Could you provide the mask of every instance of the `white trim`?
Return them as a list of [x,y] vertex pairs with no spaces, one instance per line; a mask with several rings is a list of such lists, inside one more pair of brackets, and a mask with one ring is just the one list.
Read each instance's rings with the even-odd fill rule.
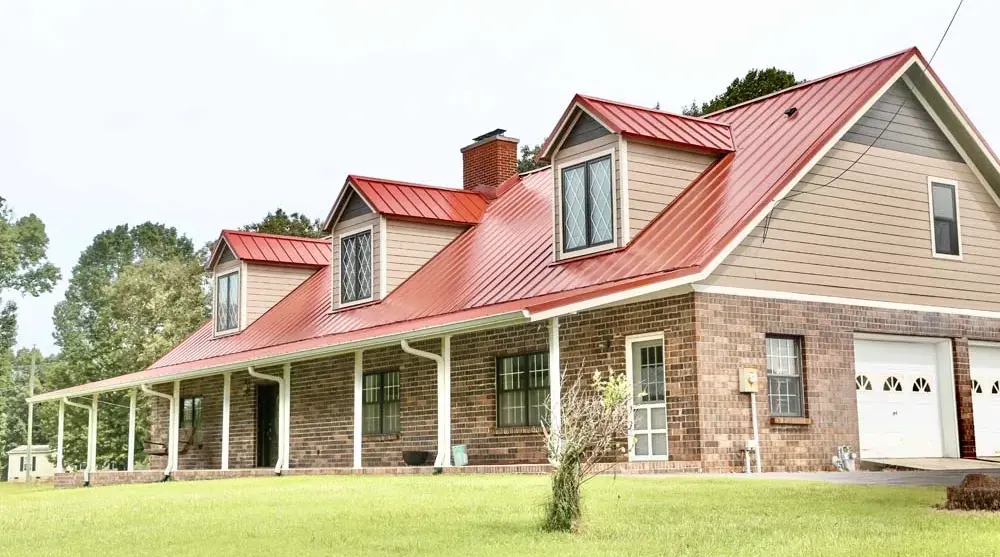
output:
[[552,317],[567,315],[608,305],[612,305],[633,299],[637,297],[650,295],[679,286],[706,279],[709,273],[702,272],[697,274],[668,279],[601,296],[584,300],[545,310],[530,313],[529,317],[532,322],[547,320]]
[[1000,348],[1000,342],[994,341],[973,340],[969,340],[968,343],[969,347],[975,346],[991,348]]
[[875,333],[855,332],[854,335],[855,340],[885,341],[888,342],[903,342],[923,344],[936,344],[944,342],[949,339],[941,337],[928,337]]
[[1000,312],[960,308],[941,307],[872,300],[826,296],[788,292],[740,288],[714,285],[694,284],[692,289],[696,292],[760,298],[857,306],[884,309],[958,315],[996,319],[1000,319]]
[[57,458],[55,470],[56,473],[61,473],[64,471],[63,464],[64,430],[66,401],[60,398],[59,402],[57,424]]
[[622,135],[618,135],[618,154],[619,162],[618,169],[619,173],[621,226],[621,245],[626,245],[631,241],[630,218],[630,207],[628,183],[628,156],[627,141]]
[[249,325],[248,320],[248,265],[246,261],[241,261],[240,272],[241,272],[240,281],[240,301],[238,330],[242,331],[245,327]]
[[283,456],[281,470],[289,470],[290,450],[290,413],[291,391],[291,362],[286,362],[283,367],[283,389],[281,395],[282,397],[280,430],[282,434],[282,452]]
[[363,391],[362,385],[363,375],[363,350],[356,350],[354,354],[353,422],[353,468],[358,469],[362,468],[362,415],[363,405],[362,401]]
[[[212,306],[212,326],[213,338],[218,338],[227,336],[241,332],[241,326],[244,321],[243,311],[245,310],[246,302],[244,273],[245,263],[241,262],[239,268],[224,271],[221,274],[213,273],[212,286],[213,293]],[[239,295],[237,321],[236,327],[218,331],[218,285],[219,279],[226,277],[234,274],[238,275],[239,285],[240,290]]]
[[[340,233],[337,237],[338,254],[337,269],[337,277],[340,282],[338,286],[338,303],[337,308],[344,308],[359,305],[373,301],[375,297],[376,278],[374,275],[374,261],[376,256],[373,245],[374,241],[373,225],[367,225],[354,228]],[[372,283],[370,287],[370,297],[343,303],[343,294],[342,281],[343,270],[342,266],[343,260],[341,254],[343,238],[352,236],[366,232],[366,230],[369,234],[370,245],[369,248],[371,269],[370,274]],[[335,263],[331,260],[331,264]]]
[[549,423],[551,434],[559,438],[561,434],[561,386],[562,381],[560,357],[559,329],[560,325],[558,317],[554,317],[549,320],[549,363],[550,389],[549,398],[550,402]]
[[351,180],[346,178],[343,185],[323,224],[323,231],[328,231],[332,233],[332,229],[340,219],[344,209],[340,206],[345,197],[346,193],[349,189],[355,193],[368,207],[371,212],[378,213],[358,190]]
[[[625,370],[629,385],[630,397],[633,391],[633,345],[637,343],[659,341],[663,350],[664,364],[663,368],[664,382],[666,386],[667,360],[667,349],[665,341],[665,334],[661,331],[656,332],[630,335],[625,337]],[[665,413],[666,429],[661,431],[652,429],[642,430],[651,433],[666,433],[666,455],[653,455],[639,456],[635,455],[635,443],[630,443],[629,454],[629,461],[669,461],[669,418],[666,411],[666,399],[662,404]],[[639,408],[654,408],[662,405],[659,403],[640,405]],[[631,442],[635,434],[634,426],[628,433]]]
[[[962,247],[961,221],[960,217],[959,198],[959,183],[954,180],[927,176],[928,210],[930,228],[931,248],[932,257],[936,258],[961,261],[963,252]],[[935,215],[934,217],[933,184],[947,185],[952,187],[956,225],[956,230],[958,237],[958,255],[936,253],[936,235],[934,223]]]
[[604,121],[593,114],[577,101],[573,103],[572,107],[567,114],[568,117],[560,121],[551,136],[558,139],[558,143],[554,143],[549,146],[547,150],[538,154],[539,159],[552,159],[561,148],[567,137],[562,133],[567,129],[572,129],[581,117],[581,113],[585,114],[595,120],[611,134],[617,133],[608,125]]
[[[555,175],[555,198],[554,208],[558,202],[558,221],[553,224],[559,227],[559,242],[554,246],[557,260],[562,261],[571,260],[583,256],[615,249],[621,245],[617,226],[620,216],[614,207],[617,195],[618,183],[617,170],[618,166],[615,161],[615,154],[618,148],[614,145],[604,149],[563,161],[554,167]],[[611,194],[612,240],[608,243],[566,252],[562,249],[565,242],[565,232],[563,224],[564,213],[561,176],[563,169],[585,163],[608,156],[611,168]]]
[[127,452],[127,471],[132,472],[134,469],[136,421],[136,405],[137,401],[136,396],[136,391],[134,388],[130,391],[129,402],[129,418],[128,429]]
[[223,397],[222,420],[221,449],[221,470],[229,470],[230,436],[230,418],[231,396],[231,372],[225,372],[223,375]]
[[384,215],[380,215],[379,226],[379,238],[380,240],[379,255],[380,268],[379,273],[379,286],[378,299],[384,299],[387,295],[387,235],[387,220]]

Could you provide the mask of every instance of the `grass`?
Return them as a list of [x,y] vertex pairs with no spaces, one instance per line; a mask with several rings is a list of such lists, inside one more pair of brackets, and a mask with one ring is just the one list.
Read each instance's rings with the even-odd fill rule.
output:
[[0,483],[0,555],[98,555],[105,557],[162,554],[174,557],[190,555],[236,556],[329,555],[479,555],[486,556],[549,555],[739,555],[743,556],[996,555],[1000,550],[1000,515],[944,512],[932,508],[944,499],[943,488],[847,486],[805,482],[694,478],[600,477],[584,488],[584,531],[576,535],[543,533],[539,526],[548,485],[546,477],[480,476],[416,477],[295,477],[248,479],[59,490]]

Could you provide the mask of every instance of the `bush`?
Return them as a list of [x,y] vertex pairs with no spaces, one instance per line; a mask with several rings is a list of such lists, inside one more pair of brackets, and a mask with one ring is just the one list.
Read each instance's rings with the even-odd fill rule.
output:
[[947,497],[946,508],[950,510],[971,510],[1000,511],[1000,478],[993,477],[983,474],[968,474],[959,486],[947,488]]

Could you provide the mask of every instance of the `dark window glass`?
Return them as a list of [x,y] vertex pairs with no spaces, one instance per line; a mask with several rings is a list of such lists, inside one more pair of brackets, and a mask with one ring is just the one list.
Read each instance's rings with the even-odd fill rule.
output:
[[341,257],[340,279],[341,285],[341,303],[348,303],[372,297],[372,243],[370,230],[343,237],[340,245]]
[[770,411],[773,416],[790,417],[800,417],[804,416],[802,372],[802,362],[801,339],[797,337],[779,336],[767,336],[765,340],[766,344],[766,353],[768,392]]
[[956,255],[960,254],[955,186],[948,184],[932,183],[932,209],[934,221],[934,244],[935,254]]
[[563,205],[562,212],[563,250],[567,252],[613,242],[613,215],[614,195],[612,186],[611,157],[606,156],[563,169],[561,178]]
[[634,345],[633,395],[635,404],[643,404],[665,402],[665,387],[663,346],[661,341]]
[[239,322],[240,276],[238,272],[216,277],[216,295],[217,299],[216,318],[216,332],[222,332],[238,328]]
[[37,471],[37,458],[36,456],[32,456],[31,468],[32,472]]
[[376,373],[364,374],[362,388],[363,386],[362,425],[364,434],[391,434],[400,432],[400,378],[398,372],[382,372]]
[[200,427],[202,422],[203,404],[203,397],[199,396],[195,397],[181,397],[181,415],[180,428],[187,428],[194,429]]
[[549,419],[549,377],[548,354],[544,352],[497,358],[497,422],[499,427],[538,426]]
[[19,471],[25,471],[25,467],[26,457],[22,456],[21,456],[19,460]]

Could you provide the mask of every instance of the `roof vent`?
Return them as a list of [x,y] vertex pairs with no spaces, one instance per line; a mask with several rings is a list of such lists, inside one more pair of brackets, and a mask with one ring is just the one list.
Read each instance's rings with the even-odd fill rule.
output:
[[784,111],[784,115],[785,115],[790,118],[791,117],[797,113],[797,108],[795,107],[790,107]]

